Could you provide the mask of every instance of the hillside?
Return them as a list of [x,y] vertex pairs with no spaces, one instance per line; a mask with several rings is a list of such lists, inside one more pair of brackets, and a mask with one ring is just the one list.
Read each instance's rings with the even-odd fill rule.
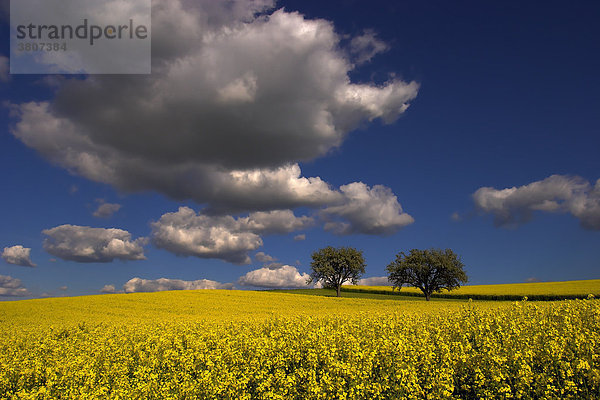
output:
[[321,289],[308,292],[319,295],[274,292],[206,290],[104,295],[30,300],[0,303],[0,399],[124,398],[165,399],[364,399],[562,398],[566,399],[599,398],[600,305],[596,299],[537,303],[438,299],[427,303],[419,298],[385,294],[343,292],[347,295],[386,298],[336,298]]
[[[486,285],[467,285],[455,290],[432,295],[432,297],[443,298],[493,300],[521,300],[524,296],[531,300],[546,300],[581,299],[586,298],[591,294],[596,297],[600,297],[600,280],[579,280],[577,281],[544,282]],[[393,294],[405,296],[422,296],[421,291],[411,287],[403,287],[400,291],[394,290],[389,286],[343,286],[342,291],[377,294]]]

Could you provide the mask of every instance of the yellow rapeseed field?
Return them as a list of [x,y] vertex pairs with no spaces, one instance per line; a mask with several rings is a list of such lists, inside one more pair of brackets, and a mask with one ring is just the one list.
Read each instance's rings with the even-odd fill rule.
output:
[[[535,299],[536,297],[547,298],[554,298],[558,299],[575,296],[584,298],[591,294],[600,298],[600,280],[581,280],[579,281],[543,282],[486,285],[466,285],[449,292],[443,290],[442,294],[448,297],[455,297],[459,298],[470,297],[510,297],[521,298],[527,296]],[[367,286],[351,285],[343,287],[343,290],[379,293],[388,293],[392,291],[392,286]],[[403,287],[400,292],[406,294],[422,294],[421,290],[411,287]],[[399,292],[396,288],[395,292]]]
[[550,302],[389,301],[323,297],[276,293],[240,291],[185,291],[144,294],[125,294],[22,301],[0,303],[0,399],[511,399],[600,399],[600,302],[593,299]]

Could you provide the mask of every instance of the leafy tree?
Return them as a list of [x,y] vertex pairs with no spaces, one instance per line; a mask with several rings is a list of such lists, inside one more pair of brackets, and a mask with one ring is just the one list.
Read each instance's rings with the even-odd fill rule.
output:
[[449,291],[460,287],[461,283],[466,283],[468,278],[464,270],[464,266],[459,256],[449,249],[444,250],[436,249],[420,250],[416,249],[412,249],[408,255],[403,252],[398,253],[395,260],[386,267],[389,274],[388,279],[393,284],[394,288],[400,289],[405,284],[418,288],[425,294],[427,302],[429,301],[432,293],[440,292],[444,289]]
[[321,281],[326,288],[335,288],[337,292],[337,297],[340,297],[341,286],[345,282],[349,281],[353,284],[357,283],[360,277],[365,271],[365,262],[361,251],[354,248],[346,247],[335,248],[328,246],[312,254],[312,260],[311,265],[312,271],[307,284]]

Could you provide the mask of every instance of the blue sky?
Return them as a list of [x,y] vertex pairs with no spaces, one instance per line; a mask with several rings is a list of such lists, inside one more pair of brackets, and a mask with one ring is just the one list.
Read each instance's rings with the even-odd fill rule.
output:
[[[600,278],[600,134],[600,24],[600,5],[593,2],[557,2],[327,1],[239,1],[216,7],[214,3],[171,0],[153,5],[153,74],[149,76],[77,76],[7,75],[7,57],[1,59],[0,163],[4,172],[0,211],[0,277],[2,299],[128,291],[213,287],[262,288],[299,285],[310,271],[310,253],[324,246],[354,246],[364,251],[368,277],[381,277],[397,252],[418,248],[451,248],[461,255],[472,284]],[[3,40],[0,54],[8,55],[8,40]],[[9,32],[5,18],[1,30]]]

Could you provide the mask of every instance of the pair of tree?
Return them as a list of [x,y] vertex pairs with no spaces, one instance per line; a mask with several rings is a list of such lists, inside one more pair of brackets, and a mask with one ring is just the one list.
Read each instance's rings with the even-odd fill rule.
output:
[[[450,249],[443,250],[435,249],[424,250],[412,249],[408,255],[403,252],[398,253],[395,260],[387,266],[388,279],[393,285],[394,289],[407,285],[413,286],[420,289],[428,302],[433,293],[458,288],[463,283],[467,282],[468,278],[464,270],[464,265],[458,256]],[[366,265],[361,251],[348,247],[334,248],[329,246],[312,254],[311,273],[307,284],[314,282],[322,282],[324,287],[336,289],[337,296],[340,297],[341,285],[346,282],[356,284],[365,270]]]

